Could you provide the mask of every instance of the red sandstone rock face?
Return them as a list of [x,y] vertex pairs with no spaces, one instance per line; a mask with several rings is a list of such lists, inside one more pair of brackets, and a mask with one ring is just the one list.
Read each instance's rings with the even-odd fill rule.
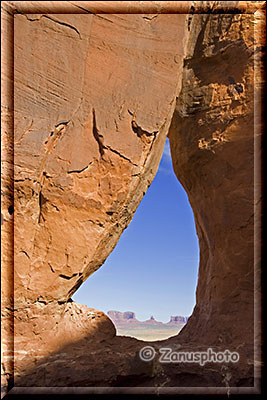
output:
[[[35,359],[34,353],[41,351],[43,357],[60,345],[65,347],[71,339],[64,334],[67,326],[70,330],[70,335],[75,342],[83,337],[92,337],[91,321],[86,321],[87,315],[83,314],[80,326],[74,334],[73,316],[64,307],[70,307],[76,317],[80,315],[74,303],[65,303],[88,276],[100,267],[116,244],[122,232],[126,228],[157,170],[180,86],[185,41],[187,34],[185,27],[186,15],[97,15],[39,14],[19,15],[14,15],[14,197],[15,201],[14,234],[14,287],[16,374],[20,376]],[[31,360],[20,358],[22,346]],[[8,223],[7,207],[4,211],[4,227]],[[110,332],[106,338],[115,334],[114,326],[110,322]],[[10,307],[3,310],[5,319],[10,316]]]
[[153,19],[140,15],[50,15],[15,15],[15,178],[15,266],[15,301],[17,306],[40,299],[44,301],[67,300],[83,281],[102,264],[117,242],[122,231],[129,223],[137,206],[156,172],[173,110],[182,64],[185,15],[160,15]]
[[180,340],[209,344],[223,344],[245,349],[251,362],[253,357],[254,319],[254,275],[259,261],[254,253],[255,236],[260,241],[256,217],[260,210],[253,208],[260,200],[259,171],[255,170],[254,160],[260,159],[259,146],[259,133],[254,108],[259,106],[258,96],[263,87],[259,54],[263,41],[260,13],[254,15],[196,15],[192,17],[183,73],[183,87],[177,102],[169,134],[171,151],[175,173],[187,192],[194,213],[200,248],[199,277],[196,296],[196,307],[188,323],[179,336]]
[[[13,306],[15,310],[15,384],[25,386],[203,386],[251,385],[253,377],[252,345],[253,295],[253,182],[253,85],[259,91],[262,84],[262,74],[254,75],[253,64],[259,66],[262,42],[260,14],[228,15],[180,15],[99,15],[43,14],[15,15],[14,52],[14,92],[15,154],[12,160],[12,100],[12,74],[7,66],[4,79],[6,98],[3,109],[4,134],[3,225],[4,240],[3,309],[4,353],[3,376],[7,381],[12,374],[12,347],[8,341],[12,328]],[[145,344],[134,339],[118,338],[110,320],[102,313],[68,301],[72,294],[87,277],[100,267],[117,242],[122,231],[129,223],[140,201],[156,172],[174,109],[178,97],[169,135],[175,172],[187,191],[195,215],[200,244],[201,256],[196,308],[186,327],[178,336],[165,342],[174,349],[190,350],[212,345],[220,351],[230,344],[242,354],[242,362],[225,370],[213,365],[205,368],[193,365],[189,374],[185,367],[141,362],[137,352]],[[12,302],[12,253],[10,244],[13,224],[12,201],[13,181],[15,204],[15,233],[14,306]],[[10,29],[12,15],[4,13],[4,29]],[[6,7],[13,7],[18,2],[6,2]],[[10,178],[14,160],[14,181]],[[187,33],[190,39],[185,51]]]

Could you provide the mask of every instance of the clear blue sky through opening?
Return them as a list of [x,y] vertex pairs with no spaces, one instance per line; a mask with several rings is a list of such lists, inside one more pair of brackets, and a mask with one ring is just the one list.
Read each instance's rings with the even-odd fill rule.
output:
[[151,185],[140,204],[129,226],[123,233],[117,245],[104,264],[82,284],[78,291],[74,294],[73,299],[77,302],[106,312],[110,310],[125,311],[134,311],[138,320],[147,320],[152,315],[159,321],[168,322],[171,315],[191,316],[195,302],[195,293],[198,273],[199,253],[198,239],[196,233],[193,213],[184,189],[178,181],[173,171],[170,153],[169,140],[167,139],[158,171]]

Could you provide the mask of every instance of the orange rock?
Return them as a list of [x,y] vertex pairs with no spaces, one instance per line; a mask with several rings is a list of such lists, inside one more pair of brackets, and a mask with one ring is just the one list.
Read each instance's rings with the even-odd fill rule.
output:
[[[3,335],[3,383],[5,387],[15,373],[16,386],[156,386],[156,394],[167,381],[169,386],[252,386],[254,377],[253,361],[254,261],[259,265],[260,256],[258,243],[259,209],[253,205],[259,203],[260,187],[259,164],[254,163],[254,149],[259,150],[261,115],[253,113],[261,103],[260,95],[263,84],[261,57],[264,42],[262,2],[242,2],[234,6],[225,2],[195,2],[189,16],[184,12],[192,4],[185,1],[180,10],[177,2],[138,2],[138,7],[147,7],[148,14],[136,14],[137,2],[123,2],[123,8],[130,14],[86,14],[97,11],[110,12],[116,2],[83,2],[66,2],[38,2],[37,14],[31,14],[33,2],[4,2],[2,29],[5,35],[3,74],[3,219],[2,329]],[[213,345],[218,351],[230,346],[241,354],[241,363],[229,366],[226,374],[219,364],[210,370],[191,364],[190,375],[184,365],[160,365],[142,362],[138,353],[145,343],[133,339],[116,337],[113,324],[104,313],[70,302],[71,296],[88,277],[101,266],[116,244],[122,232],[130,222],[138,205],[156,173],[168,131],[175,172],[188,194],[195,216],[200,245],[200,264],[196,307],[188,323],[178,336],[161,343],[152,344],[158,350],[162,344],[190,351]],[[12,73],[12,45],[14,39],[14,77]]]
[[15,265],[22,266],[15,269],[15,301],[17,305],[34,302],[40,296],[48,301],[55,300],[66,301],[85,279],[93,272],[100,267],[117,242],[120,235],[130,221],[134,212],[156,172],[161,155],[179,85],[185,37],[184,28],[186,15],[160,15],[149,21],[142,15],[49,15],[15,15],[15,211]]

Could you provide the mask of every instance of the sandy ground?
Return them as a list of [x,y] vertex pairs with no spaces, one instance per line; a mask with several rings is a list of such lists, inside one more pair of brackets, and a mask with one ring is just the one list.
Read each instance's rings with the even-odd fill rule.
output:
[[122,336],[127,336],[134,337],[140,340],[150,341],[161,340],[166,339],[172,336],[177,335],[182,328],[182,326],[164,326],[166,327],[150,325],[152,326],[143,326],[145,327],[140,326],[130,327],[132,326],[126,327],[117,327],[117,335]]

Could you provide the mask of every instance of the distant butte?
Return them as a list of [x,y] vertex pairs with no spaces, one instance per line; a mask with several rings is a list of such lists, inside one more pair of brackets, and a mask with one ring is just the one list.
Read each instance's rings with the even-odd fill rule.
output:
[[188,317],[182,316],[172,316],[170,317],[170,321],[168,323],[164,323],[160,321],[155,320],[155,319],[152,315],[149,320],[141,321],[136,318],[136,317],[134,312],[126,311],[128,312],[121,312],[112,310],[107,312],[108,317],[109,317],[114,324],[115,326],[126,325],[124,324],[138,325],[142,324],[143,325],[161,325],[165,326],[174,325],[184,325],[188,321]]

